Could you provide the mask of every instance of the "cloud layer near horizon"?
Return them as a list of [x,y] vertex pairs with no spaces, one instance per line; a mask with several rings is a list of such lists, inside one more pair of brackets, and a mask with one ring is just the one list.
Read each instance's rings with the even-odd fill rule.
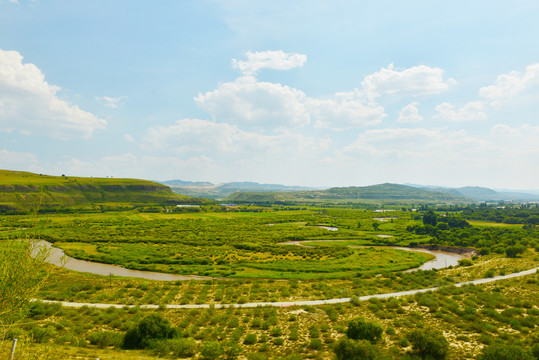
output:
[[[527,170],[525,166],[539,157],[536,141],[539,136],[539,128],[533,124],[510,125],[490,120],[501,108],[500,100],[506,105],[525,91],[537,91],[539,64],[529,65],[523,74],[513,71],[499,76],[477,90],[478,98],[458,103],[443,97],[459,83],[445,74],[443,69],[425,65],[397,68],[392,64],[364,77],[357,87],[317,97],[311,96],[306,91],[280,83],[259,79],[261,69],[281,71],[297,69],[306,65],[307,55],[277,51],[245,52],[245,60],[232,60],[232,66],[240,70],[241,75],[235,79],[218,84],[214,90],[198,93],[193,102],[208,115],[208,119],[182,118],[171,123],[156,123],[146,128],[142,135],[123,133],[118,141],[134,146],[133,150],[86,161],[69,155],[60,161],[47,164],[40,161],[38,154],[0,149],[0,167],[10,168],[23,163],[29,170],[58,169],[62,172],[90,175],[113,173],[120,169],[123,176],[154,178],[177,178],[177,174],[190,174],[191,179],[211,181],[217,172],[226,180],[243,180],[254,174],[271,182],[283,182],[307,185],[325,185],[315,181],[321,171],[325,171],[324,182],[354,185],[361,174],[372,173],[369,179],[388,181],[385,169],[392,168],[392,181],[411,181],[410,174],[428,168],[432,174],[444,174],[448,180],[458,181],[459,173],[465,171],[478,181],[486,176],[508,176],[496,174],[495,168],[519,165],[523,176],[534,175],[535,167]],[[106,130],[108,122],[59,98],[60,88],[48,84],[43,73],[35,65],[26,63],[18,52],[0,50],[0,123],[2,131],[29,134],[42,133],[57,139],[89,138],[98,130]],[[95,97],[108,108],[115,109],[126,97]],[[482,132],[466,126],[476,123],[481,124]],[[436,176],[427,177],[424,182],[436,183]],[[137,175],[157,172],[159,176]],[[288,174],[286,181],[282,181],[283,174]]]

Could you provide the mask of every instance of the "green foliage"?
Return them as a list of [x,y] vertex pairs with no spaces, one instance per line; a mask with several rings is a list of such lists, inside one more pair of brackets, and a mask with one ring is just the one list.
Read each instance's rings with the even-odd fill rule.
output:
[[500,343],[495,343],[484,348],[480,354],[477,359],[480,360],[534,360],[534,356],[529,352],[525,350],[521,347],[517,345],[513,345]]
[[126,332],[123,342],[123,347],[127,349],[140,349],[149,348],[155,344],[156,340],[168,339],[173,337],[175,333],[174,329],[171,327],[170,322],[158,314],[150,314],[142,319],[133,327]]
[[5,324],[9,324],[26,315],[30,306],[30,301],[49,278],[52,274],[50,269],[44,268],[50,251],[40,243],[38,234],[32,229],[31,232],[26,232],[24,238],[17,240],[6,240],[0,242],[0,323]]
[[428,210],[423,216],[422,220],[424,225],[427,225],[436,226],[438,221],[437,218],[437,216],[435,212],[431,210]]
[[364,340],[357,340],[359,341],[343,338],[341,338],[333,347],[337,360],[379,360],[383,358],[379,349],[368,341]]
[[506,247],[505,252],[507,257],[512,258],[516,258],[517,256],[518,255],[524,253],[525,249],[526,249],[524,246],[520,245],[513,245],[515,246],[510,246]]
[[122,345],[123,340],[123,336],[120,332],[104,331],[98,331],[100,332],[95,332],[91,334],[88,338],[91,344],[96,346],[100,348],[105,348],[110,346],[119,347]]
[[207,360],[215,360],[220,358],[220,356],[224,354],[223,348],[221,346],[219,342],[215,341],[209,341],[203,343],[200,349],[200,352],[202,356],[202,359]]
[[256,343],[257,341],[257,335],[254,333],[250,333],[246,335],[244,339],[243,344],[248,345],[252,345]]
[[407,337],[412,345],[413,353],[425,360],[445,360],[449,352],[449,344],[441,332],[430,328],[425,329],[417,329],[408,334]]
[[362,318],[357,318],[352,320],[348,324],[348,328],[346,332],[346,336],[350,339],[359,340],[365,340],[369,341],[373,343],[380,341],[383,333],[383,329],[381,325],[375,323],[369,322]]

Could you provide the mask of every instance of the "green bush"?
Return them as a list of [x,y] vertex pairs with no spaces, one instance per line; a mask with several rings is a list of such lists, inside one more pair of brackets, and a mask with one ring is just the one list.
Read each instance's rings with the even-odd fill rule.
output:
[[348,328],[346,332],[346,336],[350,339],[359,340],[366,340],[375,343],[379,341],[382,337],[383,329],[379,324],[374,323],[365,321],[365,319],[361,318],[357,318],[352,320],[348,324]]
[[215,341],[211,341],[207,342],[204,342],[201,347],[200,351],[203,359],[206,360],[213,360],[217,359],[223,354],[223,350],[219,342]]
[[375,346],[369,342],[365,340],[358,340],[358,341],[342,338],[334,345],[333,350],[335,352],[337,360],[377,360],[382,359],[381,353],[379,349]]
[[175,333],[174,329],[171,327],[170,322],[158,314],[150,314],[142,319],[133,327],[128,330],[125,335],[123,341],[123,347],[127,349],[139,349],[150,348],[153,343],[157,340],[172,338]]
[[191,338],[182,338],[178,339],[170,339],[166,341],[169,347],[170,351],[174,356],[182,358],[188,357],[192,357],[196,354],[196,350],[197,344],[195,340]]
[[244,339],[243,344],[247,345],[251,345],[256,343],[257,341],[257,335],[254,333],[248,333]]
[[447,357],[449,350],[449,344],[441,332],[431,329],[417,329],[408,334],[408,338],[412,346],[413,352],[422,359],[431,359],[442,360]]
[[100,348],[105,348],[111,346],[118,347],[122,345],[123,337],[121,333],[114,332],[110,331],[101,331],[99,332],[95,332],[91,334],[88,339],[92,345],[94,345]]
[[482,360],[534,360],[534,357],[529,353],[517,345],[509,345],[501,343],[498,343],[485,347],[477,359]]
[[472,260],[465,258],[458,260],[458,265],[461,266],[472,266],[473,264]]

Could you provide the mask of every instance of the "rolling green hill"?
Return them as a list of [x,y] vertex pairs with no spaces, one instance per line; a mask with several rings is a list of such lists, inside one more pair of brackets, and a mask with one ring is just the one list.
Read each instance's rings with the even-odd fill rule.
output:
[[404,185],[386,183],[382,184],[362,187],[343,187],[331,188],[326,190],[291,192],[256,193],[250,192],[238,192],[231,195],[227,198],[227,201],[234,202],[250,202],[254,203],[273,202],[334,202],[338,203],[349,202],[380,202],[397,204],[414,202],[417,203],[460,203],[469,202],[471,201],[463,197],[437,191],[426,190]]
[[184,196],[175,193],[168,187],[151,181],[131,179],[97,178],[58,176],[44,175],[18,171],[0,170],[0,211],[19,211],[38,207],[42,209],[60,209],[69,207],[71,209],[119,208],[123,207],[184,204],[199,204],[207,202],[206,200]]

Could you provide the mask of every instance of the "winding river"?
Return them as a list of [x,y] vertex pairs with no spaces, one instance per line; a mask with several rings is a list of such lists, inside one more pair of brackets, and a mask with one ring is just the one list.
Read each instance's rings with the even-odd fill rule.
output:
[[[63,266],[63,268],[80,272],[84,272],[106,276],[112,275],[126,277],[141,278],[151,280],[167,281],[204,280],[212,279],[212,277],[199,276],[195,275],[183,275],[164,273],[134,270],[115,265],[86,261],[73,258],[66,255],[62,249],[52,246],[52,244],[46,241],[41,241],[42,245],[50,248],[50,254],[47,260],[50,263],[57,266]],[[388,247],[391,248],[408,251],[415,251],[433,254],[436,258],[423,264],[422,266],[406,271],[441,269],[446,267],[458,265],[458,261],[465,256],[459,254],[415,248],[397,247]],[[294,241],[281,244],[304,246],[301,241]],[[337,240],[328,240],[332,242]]]

